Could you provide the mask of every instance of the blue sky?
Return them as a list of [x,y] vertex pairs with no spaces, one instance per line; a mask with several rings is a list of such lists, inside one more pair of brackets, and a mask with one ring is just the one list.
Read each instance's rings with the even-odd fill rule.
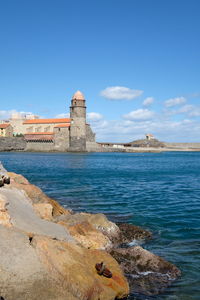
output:
[[166,1],[154,0],[42,0],[23,0],[0,0],[0,118],[5,119],[14,110],[34,113],[44,117],[54,117],[68,112],[71,98],[74,92],[79,89],[84,93],[87,103],[88,119],[97,135],[97,141],[114,141],[123,142],[142,138],[146,132],[152,133],[158,138],[165,141],[200,142],[200,20],[199,16],[200,8],[200,0],[170,0]]

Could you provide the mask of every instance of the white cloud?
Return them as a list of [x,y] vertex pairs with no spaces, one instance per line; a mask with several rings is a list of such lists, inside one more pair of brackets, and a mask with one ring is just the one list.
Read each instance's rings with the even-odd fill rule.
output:
[[111,87],[108,87],[102,91],[101,91],[100,95],[104,97],[111,100],[131,100],[136,98],[142,95],[143,91],[139,90],[136,90],[121,86],[115,86]]
[[69,118],[70,116],[70,114],[68,113],[62,113],[57,115],[56,114],[55,118]]
[[162,141],[175,142],[199,142],[200,123],[196,121],[188,119],[185,119],[181,121],[175,121],[159,118],[151,120],[144,120],[143,122],[122,120],[114,120],[110,121],[104,120],[96,123],[94,127],[92,123],[92,128],[96,134],[97,142],[129,142],[134,140],[141,139],[145,138],[145,133],[150,132],[157,138]]
[[188,104],[183,106],[178,109],[172,110],[168,110],[166,111],[168,115],[171,115],[184,114],[190,117],[199,117],[200,115],[200,108],[199,106],[191,105]]
[[174,98],[171,98],[165,101],[165,106],[167,107],[171,107],[182,104],[186,102],[186,99],[183,97],[178,97]]
[[[90,123],[93,130],[96,134],[96,140],[99,142],[129,142],[134,140],[141,139],[145,138],[145,133],[149,132],[153,134],[158,139],[162,141],[171,142],[199,142],[200,123],[197,118],[190,118],[189,114],[194,114],[193,107],[184,105],[186,106],[181,107],[180,110],[183,114],[187,114],[184,119],[175,121],[171,117],[164,114],[159,114],[147,109],[139,109],[131,112],[123,117],[123,119],[117,120],[105,120],[101,114],[97,113],[97,118],[91,119]],[[200,108],[198,111],[196,106],[196,115],[199,114],[200,116]],[[102,118],[98,117],[99,114]]]
[[147,97],[143,102],[144,107],[145,106],[149,106],[150,105],[154,102],[154,98],[152,97]]
[[12,110],[1,110],[0,113],[0,119],[3,120],[8,120],[13,114],[23,117],[26,115],[28,115],[32,114],[32,112],[28,112],[20,111],[20,112],[14,109]]
[[103,119],[103,116],[99,113],[93,112],[89,112],[91,113],[87,113],[87,119],[90,121],[95,122]]
[[133,111],[132,111],[127,114],[124,115],[123,118],[129,120],[147,120],[153,118],[155,114],[154,112],[147,109],[138,109]]
[[199,117],[200,115],[200,107],[194,107],[194,109],[190,111],[188,115],[191,117]]
[[181,107],[175,112],[178,113],[187,113],[191,112],[194,108],[194,106],[192,105],[185,105]]

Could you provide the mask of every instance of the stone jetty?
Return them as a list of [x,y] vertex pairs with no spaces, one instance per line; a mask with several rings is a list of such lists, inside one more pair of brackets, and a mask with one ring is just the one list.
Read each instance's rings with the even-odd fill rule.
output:
[[129,243],[135,239],[152,239],[151,233],[139,227],[127,224],[116,224],[108,220],[104,214],[75,213],[62,207],[59,203],[45,195],[39,188],[29,183],[27,179],[20,175],[8,172],[0,164],[0,175],[10,179],[10,184],[3,184],[0,188],[0,285],[0,298],[6,300],[37,300],[41,299],[56,300],[107,300],[126,299],[130,292],[140,293],[145,295],[158,294],[181,274],[176,266],[153,254],[139,246],[129,246]]

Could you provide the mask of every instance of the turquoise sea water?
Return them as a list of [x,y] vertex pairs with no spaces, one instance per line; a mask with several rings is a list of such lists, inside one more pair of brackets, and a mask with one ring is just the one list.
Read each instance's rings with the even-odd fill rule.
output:
[[84,154],[26,153],[0,153],[0,160],[8,170],[23,174],[30,182],[39,186],[51,197],[55,198],[62,204],[76,211],[100,212],[104,213],[113,221],[127,222],[147,228],[153,232],[154,238],[151,242],[145,243],[143,247],[161,256],[175,264],[182,270],[182,278],[175,282],[164,294],[154,297],[144,297],[132,295],[131,299],[160,299],[181,300],[200,299],[200,153],[196,152],[156,153],[106,153]]

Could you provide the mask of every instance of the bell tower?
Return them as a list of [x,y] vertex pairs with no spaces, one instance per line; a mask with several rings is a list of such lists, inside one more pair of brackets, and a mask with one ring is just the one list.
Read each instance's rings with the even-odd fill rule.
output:
[[70,112],[71,123],[70,127],[69,140],[69,150],[71,151],[82,152],[86,151],[86,109],[84,95],[79,91],[77,91],[73,96],[71,101]]

